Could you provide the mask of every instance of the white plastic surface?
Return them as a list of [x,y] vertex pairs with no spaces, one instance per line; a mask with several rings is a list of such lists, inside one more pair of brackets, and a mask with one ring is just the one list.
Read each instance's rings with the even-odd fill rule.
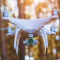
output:
[[48,43],[47,38],[47,34],[57,34],[54,32],[50,31],[43,26],[42,28],[41,26],[40,34],[43,39],[44,44],[45,48],[45,54],[46,52],[46,48],[48,48]]
[[[45,27],[41,28],[42,27],[40,26],[44,25],[52,19],[57,18],[59,17],[56,15],[52,15],[54,16],[44,18],[34,19],[24,19],[12,18],[6,17],[2,17],[3,20],[6,19],[10,21],[10,22],[15,24],[16,25],[16,29],[14,43],[14,47],[16,50],[17,56],[18,54],[18,46],[19,42],[18,44],[19,40],[18,38],[17,40],[18,33],[20,30],[21,29],[22,29],[27,32],[32,33],[39,29],[40,27],[41,29],[40,32],[41,37],[42,36],[44,42],[45,48],[45,52],[46,50],[46,46],[48,48],[47,35],[45,34],[55,34],[57,33],[47,30]],[[20,28],[17,28],[18,27]],[[28,46],[28,43],[27,44]]]
[[[50,20],[54,18],[58,18],[58,16],[56,15],[53,16],[44,18],[36,19],[24,19],[12,18],[6,17],[2,17],[2,19],[6,19],[10,21],[12,23],[16,24],[16,26],[18,26],[22,28],[22,29],[26,31],[28,29],[33,29],[37,30],[37,29],[41,28],[41,26],[45,24],[50,21]],[[29,32],[30,32],[30,31],[29,30]]]

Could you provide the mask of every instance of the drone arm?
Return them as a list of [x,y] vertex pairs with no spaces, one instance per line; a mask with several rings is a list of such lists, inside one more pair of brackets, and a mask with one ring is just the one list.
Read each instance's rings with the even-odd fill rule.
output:
[[54,20],[58,18],[58,15],[54,15],[49,17],[44,18],[40,18],[40,20],[43,25],[51,21],[52,21],[52,18]]
[[2,21],[3,20],[7,19],[8,21],[9,17],[2,17]]
[[49,34],[56,34],[56,33],[51,31],[47,29],[45,29],[46,33]]
[[2,20],[8,20],[12,23],[16,23],[17,19],[17,18],[10,17],[12,18],[8,17],[2,17]]
[[12,32],[5,34],[7,35],[11,35],[15,34],[16,30],[13,30]]
[[7,20],[11,21],[12,19],[9,17],[2,17],[2,20]]

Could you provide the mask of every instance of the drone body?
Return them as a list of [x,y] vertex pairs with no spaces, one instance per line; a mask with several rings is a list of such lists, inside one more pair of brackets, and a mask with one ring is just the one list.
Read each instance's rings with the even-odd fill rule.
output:
[[[26,20],[28,19],[20,19],[14,18],[4,17],[2,18],[3,20],[6,19],[10,21],[10,22],[15,24],[16,26],[16,30],[10,34],[15,33],[14,46],[14,47],[16,50],[17,56],[18,54],[18,49],[19,41],[20,35],[19,37],[18,35],[18,32],[22,29],[24,31],[25,31],[30,34],[29,39],[25,41],[23,41],[24,44],[29,45],[30,44],[34,45],[38,42],[36,40],[32,39],[33,37],[33,32],[36,32],[34,31],[39,30],[38,34],[41,35],[42,39],[43,38],[44,45],[45,47],[45,51],[46,53],[46,48],[48,48],[47,34],[57,34],[54,32],[50,31],[43,26],[48,22],[52,20],[50,19],[58,18],[58,16],[56,15],[53,16],[45,18],[35,19]],[[18,38],[17,39],[17,35],[18,37]],[[8,33],[7,35],[9,35]],[[32,33],[32,37],[31,35]]]

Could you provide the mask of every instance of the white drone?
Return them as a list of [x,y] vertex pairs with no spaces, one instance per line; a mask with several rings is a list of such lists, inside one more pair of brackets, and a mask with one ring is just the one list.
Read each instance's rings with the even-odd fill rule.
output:
[[[24,19],[12,18],[6,17],[2,17],[3,20],[7,19],[8,20],[12,23],[16,25],[16,30],[15,30],[11,33],[6,35],[10,35],[14,33],[15,32],[14,46],[15,50],[16,48],[16,53],[18,56],[18,51],[19,39],[20,35],[19,37],[18,32],[22,29],[24,31],[28,32],[30,34],[28,36],[30,39],[23,41],[24,44],[29,45],[30,44],[34,45],[38,42],[37,41],[32,39],[33,37],[33,32],[34,32],[39,29],[40,29],[39,32],[39,36],[40,34],[43,39],[44,44],[45,48],[45,52],[46,52],[46,48],[48,48],[47,34],[57,34],[54,32],[50,31],[43,26],[48,22],[52,20],[51,19],[59,18],[57,17],[59,16],[55,14],[55,15],[49,17],[36,19]],[[17,37],[18,35],[18,39]]]

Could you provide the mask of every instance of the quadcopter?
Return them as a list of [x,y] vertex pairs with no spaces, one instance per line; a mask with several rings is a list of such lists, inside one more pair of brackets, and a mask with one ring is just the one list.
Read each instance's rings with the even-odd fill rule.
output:
[[[26,32],[29,33],[28,36],[30,38],[24,41],[23,40],[23,44],[26,44],[27,46],[31,44],[31,45],[35,46],[37,44],[37,40],[34,40],[33,37],[33,32],[36,32],[34,31],[39,30],[38,32],[39,36],[40,34],[43,39],[45,50],[46,53],[46,50],[48,47],[47,34],[57,34],[53,31],[51,31],[46,28],[45,27],[44,25],[53,19],[57,19],[58,17],[58,15],[54,13],[54,15],[49,17],[36,19],[21,19],[10,17],[12,18],[8,17],[2,17],[2,20],[8,20],[12,23],[16,25],[16,29],[10,33],[6,34],[9,35],[11,35],[15,33],[14,44],[14,48],[16,49],[16,53],[18,56],[18,48],[20,35],[18,35],[18,34],[20,30],[21,32],[21,29]],[[18,39],[17,37],[18,36]]]

